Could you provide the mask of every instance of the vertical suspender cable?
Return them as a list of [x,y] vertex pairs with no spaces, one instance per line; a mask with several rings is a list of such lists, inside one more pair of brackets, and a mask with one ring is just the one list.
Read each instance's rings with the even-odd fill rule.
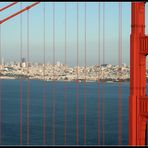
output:
[[122,143],[122,87],[121,83],[122,69],[122,4],[123,3],[119,2],[119,16],[118,20],[119,18],[118,38],[119,39],[118,44],[118,60],[119,68],[118,75],[119,79],[118,86],[118,144],[121,145]]
[[78,135],[79,131],[78,128],[79,127],[78,122],[79,121],[78,118],[78,111],[79,101],[78,103],[79,99],[79,87],[78,89],[79,85],[78,86],[79,82],[79,2],[77,2],[77,74],[76,89],[76,143],[78,146],[78,142],[79,136],[78,138],[79,133]]
[[45,72],[46,69],[45,64],[46,64],[45,61],[45,2],[43,2],[43,60],[44,64],[43,69],[44,80],[44,84],[43,88],[44,86],[43,99],[43,143],[45,146],[46,142],[46,87]]
[[[22,77],[20,80],[20,144],[22,144]],[[22,13],[20,16],[20,62],[21,66],[20,64],[21,67],[22,68],[22,63],[21,64],[22,59]],[[20,4],[20,11],[22,8],[22,1]],[[21,68],[21,71],[23,70]]]
[[52,125],[53,139],[53,145],[55,145],[55,80],[54,79],[55,79],[54,75],[55,77],[55,72],[54,67],[55,69],[55,2],[53,2],[53,79],[52,93],[53,97],[52,95],[52,102],[53,100],[52,105],[53,108],[52,113],[52,122],[53,120]]
[[[105,97],[104,96],[105,94],[104,90],[105,92],[104,85],[104,81],[102,84],[103,89],[102,87],[102,131],[103,129],[102,133],[103,135],[102,136],[103,142],[103,146],[105,143],[105,119],[104,121],[105,117]],[[103,64],[105,64],[105,2],[103,2]],[[104,78],[104,72],[103,74],[103,80]]]
[[29,72],[29,59],[30,61],[29,56],[29,47],[30,49],[29,42],[29,10],[27,10],[27,62],[28,60],[27,65],[27,67],[28,71],[27,69],[28,75],[28,87],[27,102],[27,144],[31,143],[30,142],[30,87]]
[[[2,144],[2,78],[0,81],[0,144]],[[2,34],[1,36],[2,32],[1,25],[0,23],[0,62],[1,66],[0,64],[1,67],[0,68],[2,68]]]
[[85,25],[84,23],[85,27],[84,25],[85,33],[85,38],[84,45],[85,43],[84,47],[85,46],[84,48],[85,52],[84,50],[85,54],[84,52],[85,56],[85,75],[84,88],[84,144],[86,144],[86,1],[85,4],[85,14],[84,14],[85,16],[84,20],[85,18]]
[[[100,81],[99,72],[99,68],[98,70],[98,146],[100,143]],[[98,66],[100,66],[100,1],[98,4]]]
[[[66,128],[67,124],[67,91],[66,80],[64,83],[64,144],[66,144],[66,134],[67,126]],[[67,5],[65,1],[65,71],[66,73],[66,69],[67,59],[66,61],[67,57]]]

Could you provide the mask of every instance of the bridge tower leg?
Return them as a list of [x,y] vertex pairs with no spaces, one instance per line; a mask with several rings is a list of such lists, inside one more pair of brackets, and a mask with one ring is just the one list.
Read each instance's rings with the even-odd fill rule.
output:
[[146,139],[146,121],[148,117],[148,98],[146,95],[146,57],[148,53],[148,36],[145,35],[145,2],[132,2],[131,7],[131,25],[130,46],[130,86],[129,107],[129,128],[128,126],[129,134],[128,132],[129,145],[145,145]]

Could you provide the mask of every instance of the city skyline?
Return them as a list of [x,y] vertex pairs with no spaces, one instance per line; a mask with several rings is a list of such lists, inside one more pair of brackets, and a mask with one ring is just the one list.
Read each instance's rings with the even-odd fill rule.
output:
[[[5,23],[1,25],[1,47],[2,57],[4,57],[6,61],[16,61],[20,60],[20,18],[22,15],[22,56],[27,58],[27,12],[25,12],[21,15],[19,15]],[[118,16],[119,12],[118,7],[118,2],[105,2],[105,37],[105,63],[118,65]],[[44,39],[43,27],[44,3],[40,4],[29,11],[29,25],[30,33],[29,31],[30,41],[30,61],[35,62],[43,62],[43,45]],[[98,24],[98,2],[86,2],[86,54],[86,60],[87,64],[91,65],[98,64]],[[67,2],[67,43],[67,63],[71,66],[76,65],[77,61],[77,2]],[[65,63],[65,3],[55,2],[55,60]],[[131,5],[130,2],[123,2],[122,5],[122,63],[129,65],[129,54],[130,49],[129,45],[130,35],[130,9]],[[45,24],[45,50],[46,54],[45,57],[45,61],[52,63],[53,61],[53,38],[52,40],[53,32],[53,2],[45,2],[45,17],[46,15]],[[79,44],[78,42],[79,50],[79,65],[84,65],[85,63],[84,55],[85,41],[85,30],[84,25],[85,19],[84,15],[85,9],[85,2],[79,2],[79,21],[78,25],[79,29]],[[100,63],[103,64],[103,2],[100,2]],[[2,19],[11,14],[11,12],[17,12],[20,8],[20,4],[16,4],[16,5],[9,9],[4,11],[1,15]],[[11,2],[1,2],[0,7],[3,7]],[[32,2],[22,2],[22,6],[23,8]],[[146,9],[146,17],[148,13],[148,9]],[[148,32],[148,27],[146,26],[146,32]],[[148,20],[146,18],[146,24],[147,24]],[[15,38],[13,37],[15,33]],[[111,20],[114,18],[114,21]],[[146,4],[146,8],[148,7]]]
[[[6,62],[2,56],[1,64],[2,66],[11,65],[16,65],[24,63],[26,63],[27,65],[28,61],[27,62],[26,58],[22,57],[22,59],[17,61],[17,60],[12,61],[12,60],[9,61],[8,59]],[[45,65],[49,65],[47,64],[54,65],[52,64],[56,65],[60,65],[59,64],[65,65],[65,63],[60,61],[55,61],[55,63],[48,61],[46,63],[45,61]],[[99,63],[101,64],[95,63],[97,64],[92,65],[88,64],[87,66],[92,66],[97,65],[101,66],[104,65],[111,65],[109,64],[116,66],[119,64],[104,63],[104,64]],[[41,62],[35,61],[34,62],[30,61],[29,62],[29,63],[33,64],[37,64],[40,65],[40,64],[44,65],[44,62],[42,60]],[[66,65],[72,67],[77,67],[77,65],[72,65],[72,66],[67,63]],[[126,64],[127,63],[122,63],[122,65],[125,65],[130,66]],[[84,67],[84,65],[80,65],[80,63],[78,66]]]
[[0,145],[39,145],[72,145],[81,146],[92,145],[96,146],[105,145],[147,145],[147,132],[148,128],[147,124],[148,114],[148,58],[146,58],[148,54],[148,6],[145,1],[141,2],[42,2],[38,1],[34,2],[24,2],[0,2],[0,10],[1,14],[0,25],[0,121]]
[[[117,60],[118,50],[118,2],[112,2],[110,3],[106,2],[105,7],[106,12],[105,15],[105,63],[118,64],[118,58]],[[44,5],[43,3],[33,8],[29,12],[29,20],[30,56],[30,60],[39,62],[43,61],[43,49],[44,35],[43,33]],[[86,2],[86,60],[87,64],[92,65],[98,63],[98,9],[98,2]],[[2,56],[7,60],[20,60],[20,15],[16,16],[16,17],[1,25],[2,47]],[[67,63],[72,66],[72,65],[76,65],[77,59],[77,2],[68,2],[67,5],[67,43]],[[55,5],[55,59],[57,61],[65,62],[65,3],[56,2]],[[122,50],[123,58],[122,62],[129,64],[129,45],[130,23],[130,3],[126,2],[122,3],[122,24],[124,24],[122,28]],[[46,56],[45,55],[46,60],[52,62],[53,60],[53,41],[52,37],[53,33],[53,3],[47,2],[45,5],[46,13],[45,28],[46,32],[45,36]],[[78,19],[79,35],[78,33],[79,41],[79,64],[84,66],[85,31],[85,2],[79,2],[79,12]],[[22,37],[22,53],[23,57],[27,57],[27,12],[22,13]],[[103,1],[100,4],[100,62],[103,63],[102,57],[103,55]],[[16,5],[9,9],[5,11],[1,14],[3,18],[7,16],[12,12],[17,12],[20,8],[20,4],[16,4]],[[22,8],[30,4],[29,2],[22,3]],[[3,2],[1,3],[1,7],[7,4]],[[15,33],[15,38],[13,37]],[[114,21],[111,19],[114,18]]]

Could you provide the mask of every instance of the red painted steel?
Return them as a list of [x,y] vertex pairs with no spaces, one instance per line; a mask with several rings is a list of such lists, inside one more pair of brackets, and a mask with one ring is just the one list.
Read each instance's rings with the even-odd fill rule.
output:
[[[10,19],[30,9],[40,3],[41,2],[37,2],[33,3],[34,4],[28,6],[13,14],[0,21],[0,25]],[[28,92],[27,107],[27,144],[29,144],[29,140],[30,140],[29,136],[30,130],[29,123],[30,125],[29,116],[29,103],[30,99],[29,101],[30,95],[30,87],[29,78],[28,80]],[[20,110],[21,110],[20,113],[20,144],[22,144],[22,86],[20,86]],[[14,2],[0,9],[0,11],[2,11],[16,4],[18,2]],[[28,48],[27,46],[28,52],[27,50],[28,54],[28,61],[29,59],[29,28],[28,29],[28,34],[27,32],[28,36],[27,38],[28,40],[28,45],[27,43]],[[0,129],[0,144],[1,142],[1,127]],[[28,23],[27,21],[28,25],[27,23],[28,27],[29,27],[29,19],[28,17]],[[29,17],[29,15],[27,12],[27,16]],[[29,66],[28,68],[28,74],[29,72]],[[22,50],[21,52],[21,57],[22,55]],[[21,17],[21,21],[22,23],[22,19]],[[21,85],[22,85],[21,81],[20,84]],[[22,41],[22,36],[21,39]],[[21,45],[22,47],[22,42]],[[0,117],[1,119],[1,115]]]
[[13,3],[9,4],[6,6],[2,8],[0,8],[0,12],[16,4],[18,2],[11,2]]
[[40,3],[41,2],[37,2],[33,3],[33,4],[28,6],[21,10],[11,15],[0,21],[0,25],[1,24],[14,17],[19,14],[20,14],[25,11],[30,9],[36,5]]
[[[146,137],[146,121],[148,117],[148,97],[146,94],[146,57],[148,54],[148,36],[145,35],[145,2],[132,2],[131,7],[131,25],[130,46],[130,86],[129,107],[129,145],[145,145]],[[36,2],[29,6],[28,6],[21,10],[11,15],[0,21],[0,25],[1,24],[14,17],[18,15],[40,3],[41,2]],[[54,105],[53,114],[54,119],[53,120],[53,145],[55,142],[55,104],[52,105]],[[4,10],[8,8],[17,3],[18,2],[14,2],[0,9],[0,11]],[[53,15],[53,46],[55,46],[54,43],[54,12]],[[84,135],[86,135],[86,110],[85,111],[85,122]],[[105,21],[105,6],[104,4],[103,9],[104,13],[103,14],[103,21]],[[103,51],[103,64],[105,60],[105,51]],[[104,126],[103,124],[103,144],[104,142]],[[53,48],[53,55],[55,58],[55,48]],[[84,143],[86,143],[86,136],[84,138]],[[53,69],[53,77],[54,75],[54,67]],[[28,144],[29,142],[29,134],[28,136]],[[103,35],[105,30],[103,28]],[[105,45],[103,43],[103,50]],[[85,41],[86,39],[86,34],[85,36]],[[104,34],[103,36],[103,41],[104,39]],[[85,58],[85,63],[86,65],[86,60]],[[53,66],[55,64],[54,60]],[[55,60],[54,58],[52,59]],[[29,85],[28,88],[29,90]],[[103,116],[104,118],[104,113]],[[78,118],[77,121],[78,123]],[[78,135],[78,130],[77,133]],[[86,54],[86,50],[85,53]]]
[[129,145],[145,145],[146,137],[146,122],[148,115],[148,109],[147,111],[148,105],[148,98],[146,95],[146,56],[148,53],[148,45],[147,47],[148,38],[145,34],[145,2],[132,2],[131,9],[132,10],[131,17],[131,25],[130,46],[130,86],[129,107]]

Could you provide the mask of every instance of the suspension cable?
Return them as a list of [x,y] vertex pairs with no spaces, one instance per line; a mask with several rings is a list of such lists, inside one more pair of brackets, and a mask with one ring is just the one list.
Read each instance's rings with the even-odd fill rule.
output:
[[[103,72],[103,76],[102,91],[102,131],[103,129],[102,133],[103,145],[105,144],[105,95],[104,80],[104,74]],[[105,2],[103,2],[103,64],[105,64]]]
[[79,121],[78,114],[79,100],[79,2],[77,2],[77,74],[76,89],[76,142],[77,146],[79,142],[78,143],[79,135],[79,129],[78,131],[79,123],[78,125]]
[[[22,76],[20,79],[20,144],[22,144]],[[21,73],[22,75],[22,13],[20,16],[20,61]],[[20,4],[20,11],[22,8],[22,1]]]
[[100,144],[100,78],[99,73],[100,59],[100,1],[98,4],[98,144]]
[[[2,79],[0,80],[0,144],[2,144]],[[0,23],[0,65],[1,67],[0,68],[2,68],[2,35],[1,34],[2,34],[2,27]],[[0,69],[0,70],[2,70]]]
[[29,10],[27,10],[27,62],[28,60],[27,65],[28,80],[28,87],[27,102],[27,144],[31,143],[30,142],[30,87],[29,72],[29,60],[30,62],[29,51],[30,50],[29,47],[30,49],[29,42],[29,30],[30,32],[29,27]]
[[45,72],[46,68],[45,65],[46,67],[45,63],[46,65],[45,58],[45,2],[43,2],[43,61],[44,65],[43,68],[44,82],[43,81],[44,85],[43,100],[43,142],[44,146],[46,143],[46,87]]
[[118,20],[119,18],[118,38],[119,42],[118,40],[118,60],[119,68],[118,75],[119,79],[118,86],[118,144],[121,145],[122,143],[122,84],[121,80],[122,74],[122,4],[123,3],[119,2],[119,16]]
[[53,108],[52,113],[52,125],[53,139],[53,145],[55,145],[55,79],[54,81],[55,77],[55,68],[54,70],[55,66],[55,2],[53,2],[53,78],[52,85],[53,83],[52,88],[52,96],[53,94],[52,98],[52,102],[53,100],[52,105]]
[[[66,80],[64,83],[64,144],[66,144],[66,137],[67,123],[67,91]],[[67,59],[67,5],[65,1],[65,71],[66,73]]]
[[84,50],[85,58],[85,75],[84,88],[84,144],[86,144],[86,69],[87,71],[86,66],[86,1],[85,4],[85,12],[84,13],[85,17],[84,15],[85,19],[84,17],[85,21],[85,25],[84,23],[85,27],[84,25],[85,33],[85,40],[84,43],[85,41],[84,45],[85,43],[84,48],[85,52]]
[[0,8],[0,12],[7,9],[8,8],[16,4],[18,2],[13,2],[9,4],[10,5],[5,6],[2,8]]

